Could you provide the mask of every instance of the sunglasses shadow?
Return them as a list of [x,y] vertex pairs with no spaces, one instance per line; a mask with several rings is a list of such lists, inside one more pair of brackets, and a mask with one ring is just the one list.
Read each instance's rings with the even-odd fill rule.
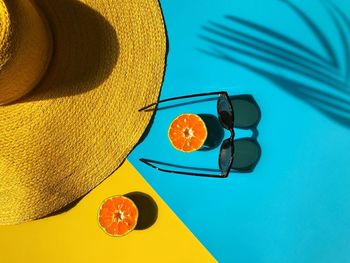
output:
[[251,137],[242,138],[235,140],[235,157],[233,163],[232,169],[237,173],[249,173],[253,172],[260,160],[262,151],[260,145],[256,139],[253,134],[253,137],[249,138]]
[[243,129],[248,130],[246,129],[256,130],[257,126],[261,119],[261,110],[258,104],[252,95],[246,94],[242,94],[238,95],[234,95],[229,97],[234,109],[234,127],[236,128]]
[[[234,116],[235,128],[243,129],[247,130],[249,129],[253,131],[252,137],[255,139],[257,138],[258,134],[257,126],[261,119],[261,112],[260,108],[258,104],[252,95],[246,94],[241,94],[229,97],[234,109]],[[214,149],[220,146],[222,141],[224,137],[224,129],[216,115],[201,113],[203,114],[198,114],[203,120],[205,122],[208,132],[208,136],[203,146],[199,151],[209,151]]]

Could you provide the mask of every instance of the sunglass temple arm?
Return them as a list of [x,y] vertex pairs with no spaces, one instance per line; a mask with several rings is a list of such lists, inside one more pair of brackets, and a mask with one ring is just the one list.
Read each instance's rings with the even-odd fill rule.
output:
[[176,97],[169,98],[161,100],[158,100],[160,101],[148,105],[138,110],[140,112],[150,108],[150,107],[155,106],[163,102],[171,101],[179,99],[183,99],[195,97],[205,96],[216,95],[228,93],[225,91],[219,91],[217,92],[201,93],[189,95],[180,96]]

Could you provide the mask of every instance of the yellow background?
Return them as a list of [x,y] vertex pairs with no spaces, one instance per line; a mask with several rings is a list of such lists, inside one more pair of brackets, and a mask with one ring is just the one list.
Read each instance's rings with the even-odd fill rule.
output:
[[[216,261],[154,191],[127,160],[116,172],[86,196],[72,209],[58,215],[19,225],[11,226],[0,226],[0,263],[15,262],[113,262],[198,262],[203,263]],[[135,191],[144,192],[154,199],[158,207],[158,218],[154,225],[144,230],[136,230],[123,237],[110,237],[99,228],[97,221],[97,212],[101,203],[106,197],[119,194],[124,194]]]

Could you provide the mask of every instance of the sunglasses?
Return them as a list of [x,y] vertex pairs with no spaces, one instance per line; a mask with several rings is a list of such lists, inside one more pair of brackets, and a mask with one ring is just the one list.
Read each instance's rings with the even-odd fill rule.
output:
[[201,93],[164,99],[141,108],[139,111],[146,111],[153,107],[157,107],[160,103],[177,100],[207,96],[218,96],[217,101],[217,113],[219,121],[222,127],[230,132],[230,137],[224,140],[221,145],[218,160],[219,170],[217,174],[190,172],[175,170],[160,168],[157,164],[167,165],[171,167],[178,167],[196,170],[203,170],[199,168],[188,167],[170,164],[144,158],[138,159],[142,162],[159,171],[171,173],[198,176],[224,178],[228,177],[231,170],[234,170],[238,172],[248,172],[252,171],[258,162],[261,154],[261,150],[260,146],[255,138],[243,138],[234,140],[234,128],[247,129],[252,129],[256,131],[256,127],[261,117],[260,109],[252,96],[248,95],[241,95],[229,97],[228,93],[224,90],[219,92]]

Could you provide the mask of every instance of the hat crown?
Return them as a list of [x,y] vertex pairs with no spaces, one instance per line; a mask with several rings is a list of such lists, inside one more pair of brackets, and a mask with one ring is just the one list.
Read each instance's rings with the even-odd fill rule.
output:
[[26,94],[36,86],[42,78],[47,68],[51,56],[52,44],[50,31],[44,18],[35,5],[31,0],[0,0],[0,105],[10,103]]

